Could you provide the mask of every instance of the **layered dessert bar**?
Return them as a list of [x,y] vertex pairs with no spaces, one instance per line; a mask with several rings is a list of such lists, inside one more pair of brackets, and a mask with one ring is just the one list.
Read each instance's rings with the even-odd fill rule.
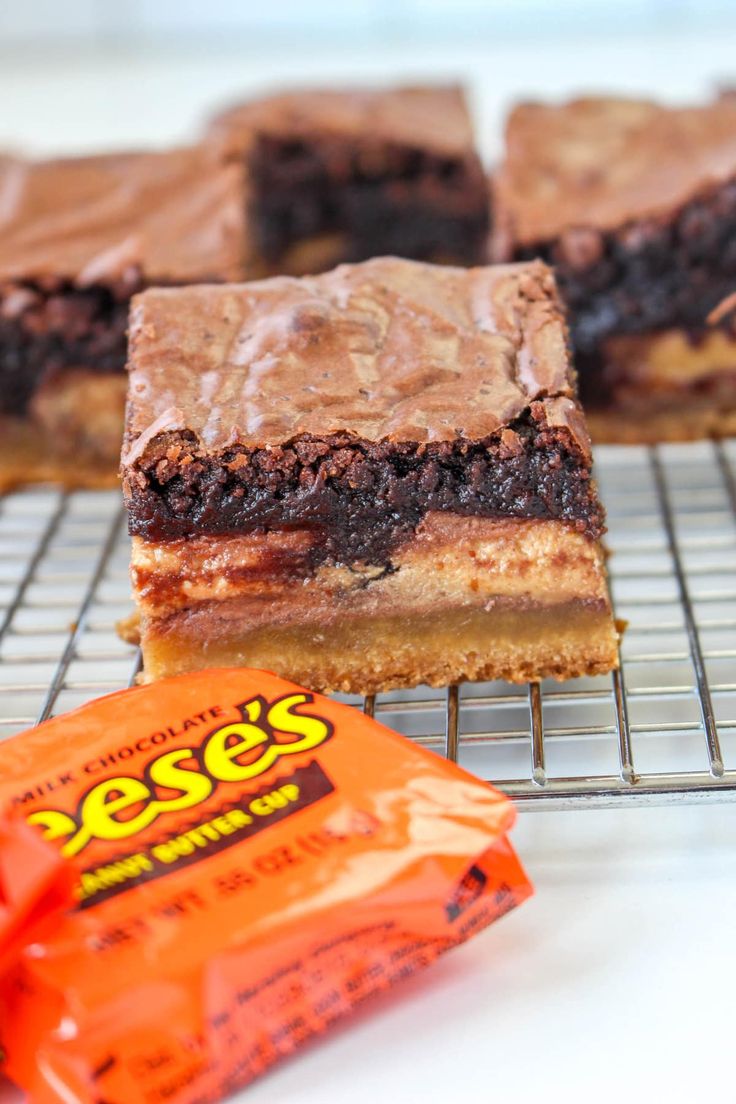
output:
[[242,172],[234,165],[213,164],[208,152],[193,148],[165,152],[117,155],[39,162],[8,159],[0,164],[0,488],[39,479],[54,479],[70,485],[103,485],[117,478],[126,386],[126,331],[130,295],[148,285],[242,279],[245,244]]
[[249,220],[253,227],[253,242],[263,274],[302,274],[322,271],[344,260],[353,262],[384,254],[460,264],[481,263],[486,246],[488,219],[488,186],[474,146],[471,122],[462,91],[456,86],[394,88],[386,90],[298,90],[233,107],[214,119],[208,134],[221,155],[244,162],[247,171]]
[[541,263],[464,270],[383,257],[315,277],[277,278],[236,286],[149,290],[134,299],[131,316],[130,385],[122,469],[132,543],[132,571],[146,679],[212,666],[243,664],[286,673],[314,688],[361,692],[470,679],[565,678],[608,671],[617,664],[617,649],[601,549],[602,511],[591,475],[589,439],[575,394],[563,318],[550,271]]
[[560,291],[567,303],[583,402],[594,439],[642,442],[736,433],[736,341],[734,334],[736,275],[736,102],[725,99],[703,107],[671,108],[634,100],[587,98],[560,105],[524,104],[513,110],[507,125],[505,159],[494,179],[494,257],[500,259],[541,257],[554,266]]

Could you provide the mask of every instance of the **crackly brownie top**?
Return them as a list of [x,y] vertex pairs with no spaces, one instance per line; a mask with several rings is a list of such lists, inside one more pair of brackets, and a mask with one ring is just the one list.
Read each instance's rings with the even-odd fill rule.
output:
[[534,400],[543,399],[549,424],[567,428],[587,455],[587,436],[573,398],[565,324],[550,270],[540,262],[465,270],[391,258],[380,258],[313,277],[278,277],[248,284],[148,290],[133,300],[130,328],[130,395],[127,419],[127,463],[135,463],[159,437],[183,430],[195,438],[199,449],[210,454],[237,446],[259,448],[280,445],[301,435],[325,436],[344,432],[368,441],[429,442],[484,439],[519,417]]
[[324,138],[360,139],[361,144],[372,145],[386,143],[432,150],[444,155],[459,156],[473,153],[473,131],[463,91],[458,85],[376,89],[316,89],[292,90],[261,99],[233,106],[214,118],[210,127],[210,136],[232,153],[246,149],[255,135],[266,134],[287,139]]
[[208,151],[194,147],[161,152],[129,153],[34,162],[12,159],[0,164],[0,282],[62,280],[81,286],[113,282],[130,272],[138,272],[143,281],[171,283],[242,278],[245,249],[244,195],[241,170],[235,165],[214,165]]
[[574,100],[561,105],[530,103],[518,105],[509,116],[506,132],[506,156],[494,182],[498,206],[503,212],[516,243],[528,246],[554,238],[567,228],[587,226],[610,232],[634,219],[666,216],[700,192],[736,176],[736,103],[725,99],[702,107],[672,108],[648,101],[593,97]]

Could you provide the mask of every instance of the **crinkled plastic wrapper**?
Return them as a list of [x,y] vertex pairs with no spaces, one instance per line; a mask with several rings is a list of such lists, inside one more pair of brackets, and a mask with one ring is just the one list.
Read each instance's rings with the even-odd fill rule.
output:
[[0,1032],[5,1072],[26,1090],[33,1104],[136,1104],[204,1104],[243,1085],[368,999],[467,939],[528,896],[532,890],[506,837],[515,813],[507,797],[352,709],[261,671],[205,671],[112,695],[0,744],[0,801],[13,815],[0,843],[5,913],[0,916],[4,974],[0,986]]

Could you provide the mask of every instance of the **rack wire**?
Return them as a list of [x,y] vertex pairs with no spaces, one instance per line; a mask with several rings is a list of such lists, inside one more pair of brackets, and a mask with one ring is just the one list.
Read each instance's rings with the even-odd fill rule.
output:
[[[346,701],[503,788],[521,804],[534,809],[736,799],[736,445],[736,441],[646,448],[598,448],[597,477],[608,513],[611,586],[618,617],[629,621],[622,645],[622,670],[612,676],[517,686],[496,682],[469,684],[438,690],[423,688]],[[117,637],[115,623],[130,611],[129,548],[119,496],[113,492],[65,492],[40,487],[0,497],[0,738],[134,681],[139,668],[139,653]]]

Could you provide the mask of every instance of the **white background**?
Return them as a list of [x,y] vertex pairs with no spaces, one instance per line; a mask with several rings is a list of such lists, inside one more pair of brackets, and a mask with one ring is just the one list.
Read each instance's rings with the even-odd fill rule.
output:
[[[243,1095],[251,1104],[386,1104],[552,1100],[736,1100],[733,1066],[736,977],[736,806],[523,814],[513,837],[537,887],[536,897],[483,935],[260,1082]],[[250,5],[178,3],[0,4],[0,145],[54,153],[187,140],[214,103],[282,82],[461,77],[471,86],[483,149],[490,158],[498,151],[500,118],[513,98],[605,87],[677,98],[702,96],[714,81],[736,78],[733,4],[560,4],[553,20],[548,5],[523,2],[505,24],[501,5],[454,4],[461,26],[451,18],[453,5],[431,2],[418,23],[418,3],[316,4],[321,23],[303,12],[310,6],[276,1],[259,21]]]

